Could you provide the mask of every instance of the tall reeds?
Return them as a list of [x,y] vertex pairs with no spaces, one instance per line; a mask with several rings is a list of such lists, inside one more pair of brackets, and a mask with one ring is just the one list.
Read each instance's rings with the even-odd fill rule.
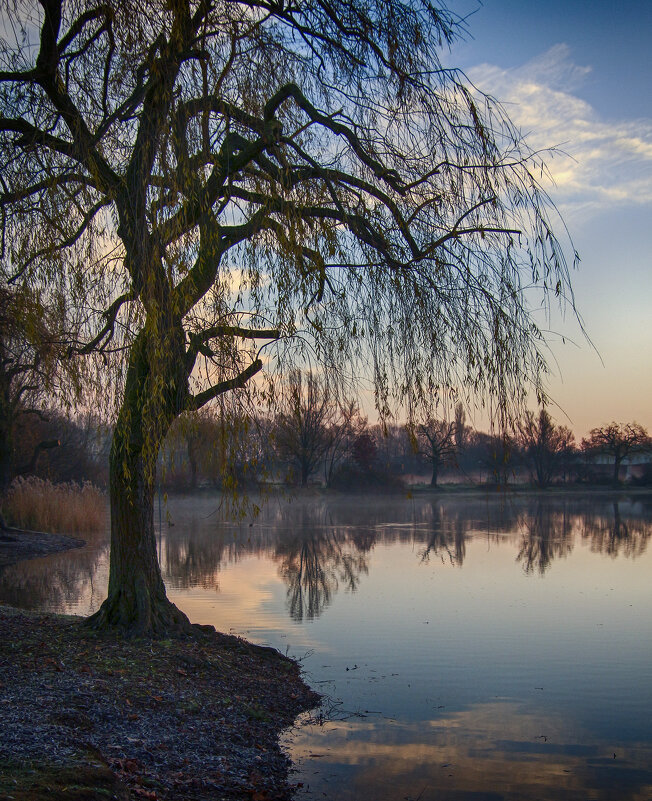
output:
[[34,477],[15,479],[12,483],[2,505],[3,511],[9,523],[19,528],[49,532],[66,533],[77,533],[103,530],[107,521],[107,505],[105,493],[89,482],[79,483],[71,482],[58,484]]

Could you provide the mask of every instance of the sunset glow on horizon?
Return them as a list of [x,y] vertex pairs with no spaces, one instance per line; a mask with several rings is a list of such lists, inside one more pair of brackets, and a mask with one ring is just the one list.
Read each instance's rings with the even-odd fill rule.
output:
[[[462,68],[478,87],[501,100],[534,149],[555,148],[547,162],[555,183],[544,183],[561,214],[582,262],[573,277],[576,304],[589,340],[570,309],[563,320],[556,314],[550,322],[550,394],[556,406],[549,409],[558,422],[569,426],[578,437],[609,421],[638,422],[652,430],[652,269],[652,96],[649,91],[652,69],[648,42],[652,29],[652,5],[629,1],[619,3],[597,0],[589,9],[584,3],[555,1],[533,6],[509,0],[456,0],[451,7],[467,20],[468,34],[464,41],[455,45],[446,63]],[[536,321],[545,328],[547,323],[537,316]]]

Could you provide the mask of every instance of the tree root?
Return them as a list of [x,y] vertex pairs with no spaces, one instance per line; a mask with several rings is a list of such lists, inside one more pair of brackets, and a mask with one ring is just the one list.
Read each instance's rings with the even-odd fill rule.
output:
[[112,631],[128,637],[150,637],[156,639],[174,636],[187,636],[193,634],[193,629],[187,616],[167,598],[163,590],[151,594],[143,580],[134,582],[130,591],[124,586],[111,593],[97,611],[83,622],[95,631]]

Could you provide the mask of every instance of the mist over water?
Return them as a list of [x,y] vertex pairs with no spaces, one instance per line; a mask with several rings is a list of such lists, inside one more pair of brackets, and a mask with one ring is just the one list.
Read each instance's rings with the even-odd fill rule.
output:
[[[652,527],[652,502],[649,497],[569,496],[485,496],[473,495],[418,495],[413,498],[306,496],[294,500],[269,498],[258,516],[229,523],[214,496],[174,498],[162,511],[158,544],[169,596],[196,622],[211,623],[301,658],[308,682],[327,696],[324,705],[287,734],[286,746],[297,765],[298,798],[367,799],[639,799],[652,797],[652,563],[649,544]],[[82,549],[9,567],[0,576],[0,601],[28,608],[88,614],[103,601],[108,574],[108,543],[102,536]]]

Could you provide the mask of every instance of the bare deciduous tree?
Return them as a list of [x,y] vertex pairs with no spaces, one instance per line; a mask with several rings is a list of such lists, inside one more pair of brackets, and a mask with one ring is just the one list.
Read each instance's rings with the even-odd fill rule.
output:
[[292,372],[282,396],[280,404],[281,410],[276,419],[276,443],[281,456],[296,468],[301,487],[307,486],[308,480],[324,457],[330,445],[330,432],[335,412],[331,396],[323,381],[311,372],[304,374],[298,370]]
[[429,418],[426,422],[417,426],[415,432],[415,436],[418,452],[430,462],[432,471],[430,485],[432,487],[437,487],[438,477],[441,467],[455,459],[457,453],[456,436],[456,423],[433,418]]
[[326,485],[330,487],[337,468],[352,454],[353,442],[366,425],[366,419],[362,418],[357,403],[350,399],[338,405],[337,413],[331,423],[328,430],[328,443],[324,458],[324,468]]
[[582,445],[585,450],[592,450],[605,453],[613,457],[614,462],[613,479],[614,484],[618,484],[620,469],[623,460],[630,454],[650,447],[652,443],[646,429],[636,422],[624,424],[613,422],[607,425],[590,430],[588,439],[583,440]]
[[524,418],[518,425],[518,435],[517,440],[523,451],[537,485],[543,488],[548,486],[560,466],[565,453],[574,445],[574,435],[567,427],[555,424],[548,412],[543,407],[537,417],[530,410],[526,411]]

